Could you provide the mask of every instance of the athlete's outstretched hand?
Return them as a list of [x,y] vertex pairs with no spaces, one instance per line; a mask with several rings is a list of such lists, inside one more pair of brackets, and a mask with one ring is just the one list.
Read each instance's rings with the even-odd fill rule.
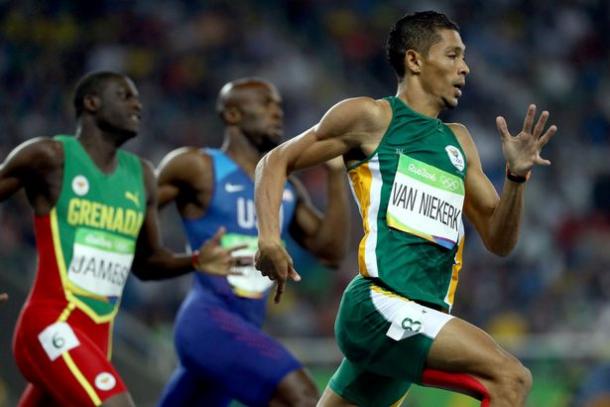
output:
[[501,115],[496,118],[497,127],[501,136],[503,153],[506,160],[510,173],[519,176],[527,176],[534,165],[550,165],[550,161],[542,158],[540,155],[542,149],[557,131],[557,126],[552,125],[545,131],[545,126],[549,115],[549,111],[543,111],[534,127],[534,121],[536,113],[536,105],[530,105],[526,114],[521,132],[515,136],[511,135],[508,130],[506,121]]
[[6,293],[0,293],[0,303],[5,302],[8,300],[8,294]]
[[242,273],[236,270],[235,267],[252,265],[253,261],[252,256],[240,256],[234,255],[234,252],[246,248],[248,245],[238,245],[227,248],[223,248],[220,243],[222,237],[226,231],[224,227],[220,227],[213,237],[202,244],[198,252],[197,257],[194,261],[195,268],[204,273],[223,276],[230,275],[241,275]]
[[274,299],[275,303],[279,303],[285,286],[286,280],[289,278],[294,281],[300,281],[301,278],[294,268],[293,262],[290,256],[280,242],[268,244],[260,244],[257,252],[255,256],[255,267],[265,276],[277,282],[276,291]]

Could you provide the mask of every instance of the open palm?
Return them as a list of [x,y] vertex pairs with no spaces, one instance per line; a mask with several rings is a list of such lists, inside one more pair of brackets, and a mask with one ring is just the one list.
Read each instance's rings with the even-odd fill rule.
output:
[[557,131],[557,126],[552,125],[544,132],[549,115],[549,111],[542,111],[534,127],[534,121],[536,113],[536,106],[532,104],[529,107],[525,117],[522,130],[516,136],[512,136],[508,130],[506,120],[501,116],[497,117],[496,121],[497,127],[501,137],[503,153],[507,163],[510,172],[515,175],[520,176],[526,176],[534,165],[550,165],[550,161],[542,158],[540,155],[542,149],[549,141]]

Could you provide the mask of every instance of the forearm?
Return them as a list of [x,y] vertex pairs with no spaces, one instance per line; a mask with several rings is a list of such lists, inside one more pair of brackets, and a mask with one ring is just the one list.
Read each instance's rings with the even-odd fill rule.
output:
[[516,183],[506,179],[504,185],[503,190],[497,205],[491,217],[489,225],[487,247],[494,253],[501,256],[507,256],[517,244],[521,220],[524,197],[525,183]]
[[287,166],[285,161],[281,157],[277,149],[267,154],[258,164],[256,168],[255,179],[255,198],[256,212],[260,242],[273,241],[279,241],[280,235],[279,215],[282,195],[287,178]]
[[333,262],[339,262],[345,255],[347,246],[349,223],[349,212],[348,196],[345,184],[345,175],[344,171],[329,171],[327,186],[327,205],[314,239],[318,247],[317,253],[326,260]]
[[191,255],[182,253],[177,254],[163,248],[161,248],[146,258],[135,261],[132,269],[135,275],[142,280],[162,280],[177,277],[188,273],[194,270],[192,259]]

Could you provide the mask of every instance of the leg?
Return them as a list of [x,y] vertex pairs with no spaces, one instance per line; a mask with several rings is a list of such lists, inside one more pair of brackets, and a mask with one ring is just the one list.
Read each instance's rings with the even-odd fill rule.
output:
[[[91,339],[75,327],[63,322],[44,323],[42,314],[36,322],[42,326],[31,325],[19,330],[17,336],[19,347],[15,349],[16,362],[25,377],[44,393],[45,397],[52,398],[57,405],[66,406],[96,406],[101,405],[117,407],[122,406],[127,407],[133,405],[123,381],[107,359],[105,355]],[[39,332],[46,333],[39,337]]]
[[404,398],[410,386],[409,382],[403,379],[397,379],[371,372],[364,367],[345,358],[331,379],[318,404],[321,407],[345,407],[352,406],[375,407],[399,406]]
[[469,393],[480,393],[478,398],[487,402],[490,407],[515,407],[524,405],[532,384],[531,373],[514,357],[501,348],[490,336],[480,329],[458,318],[454,318],[443,327],[434,341],[428,355],[426,366],[422,379],[424,385],[428,383],[436,387],[448,387],[453,390]]
[[317,393],[313,384],[303,371],[299,362],[281,345],[258,328],[237,314],[228,310],[222,306],[205,299],[189,301],[181,311],[176,322],[176,347],[182,365],[201,382],[248,406],[267,406],[272,401],[277,405],[314,405]]
[[230,402],[230,397],[225,393],[223,389],[218,389],[208,383],[201,381],[182,366],[179,366],[173,374],[169,382],[166,386],[162,394],[158,407],[192,407],[199,406],[203,407],[208,406],[227,406]]
[[18,406],[21,407],[46,407],[57,406],[52,397],[39,387],[31,383],[29,383],[23,393],[19,401]]
[[268,405],[274,407],[291,406],[300,407],[315,406],[319,397],[319,393],[317,388],[310,376],[304,369],[300,369],[287,374],[279,383]]

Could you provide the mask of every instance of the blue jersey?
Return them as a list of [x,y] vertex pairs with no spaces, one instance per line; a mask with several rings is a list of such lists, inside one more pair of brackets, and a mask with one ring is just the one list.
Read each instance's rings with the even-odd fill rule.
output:
[[[222,226],[226,227],[226,232],[221,241],[222,246],[226,247],[241,244],[249,245],[246,249],[233,252],[239,256],[253,256],[257,248],[257,230],[254,199],[254,182],[246,172],[221,150],[213,149],[203,150],[211,157],[213,165],[214,181],[212,197],[205,214],[197,219],[182,219],[191,248],[198,248]],[[225,277],[197,273],[195,279],[195,288],[201,295],[214,297],[223,301],[229,310],[236,312],[259,327],[263,323],[267,295],[273,282],[259,273],[253,266],[238,268],[242,275]],[[294,213],[297,201],[296,191],[291,184],[287,183],[283,192],[280,214],[282,240],[285,240],[288,227]]]

